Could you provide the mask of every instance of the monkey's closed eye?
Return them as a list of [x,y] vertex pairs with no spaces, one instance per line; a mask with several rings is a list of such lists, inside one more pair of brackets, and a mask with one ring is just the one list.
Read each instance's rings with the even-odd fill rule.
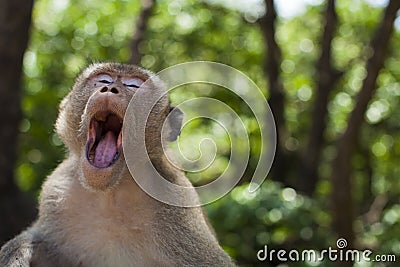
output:
[[101,83],[107,84],[111,84],[113,81],[112,77],[111,77],[108,75],[101,75],[97,77],[97,81]]
[[125,80],[124,79],[123,84],[126,86],[130,88],[138,88],[143,84],[143,80],[142,80],[138,78],[134,78],[132,79]]

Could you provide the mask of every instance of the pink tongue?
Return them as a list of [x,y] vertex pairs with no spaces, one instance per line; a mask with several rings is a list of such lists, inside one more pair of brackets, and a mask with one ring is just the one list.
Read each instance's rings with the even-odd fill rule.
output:
[[107,167],[110,165],[114,158],[117,151],[116,141],[116,137],[112,131],[108,131],[104,137],[100,140],[95,151],[94,165],[98,167]]

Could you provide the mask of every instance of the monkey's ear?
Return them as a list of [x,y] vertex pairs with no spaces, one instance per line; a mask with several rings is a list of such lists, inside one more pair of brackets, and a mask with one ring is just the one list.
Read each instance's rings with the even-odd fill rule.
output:
[[170,126],[170,131],[169,135],[168,140],[169,141],[171,142],[176,140],[180,133],[184,114],[179,108],[170,106],[170,109],[168,117],[168,121]]
[[63,141],[65,144],[65,138],[64,136],[67,131],[68,126],[66,110],[67,105],[71,97],[71,94],[68,94],[61,102],[59,106],[59,111],[57,120],[55,125],[56,131]]

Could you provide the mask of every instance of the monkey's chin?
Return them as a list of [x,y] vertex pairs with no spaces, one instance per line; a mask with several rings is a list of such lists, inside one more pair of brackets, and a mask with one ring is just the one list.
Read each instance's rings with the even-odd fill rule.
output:
[[121,176],[122,170],[124,169],[125,163],[123,157],[118,159],[110,166],[106,168],[99,168],[94,166],[87,160],[86,156],[82,156],[81,160],[82,166],[83,175],[82,180],[84,186],[89,189],[95,191],[104,191],[111,188],[115,186],[119,183]]

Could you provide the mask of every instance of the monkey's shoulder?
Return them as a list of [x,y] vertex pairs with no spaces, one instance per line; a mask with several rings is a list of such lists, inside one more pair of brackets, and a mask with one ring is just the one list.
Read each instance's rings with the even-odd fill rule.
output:
[[33,235],[29,232],[25,231],[13,239],[9,241],[1,248],[0,253],[0,266],[9,267],[25,267],[31,266],[31,261],[34,254],[35,248],[37,246],[39,241],[35,241]]
[[33,226],[5,244],[3,246],[0,251],[0,267],[35,267],[70,266],[70,261],[65,257],[60,254],[56,246],[49,244],[37,228],[38,227]]
[[32,258],[33,247],[32,243],[28,240],[20,236],[18,236],[11,240],[4,245],[0,251],[0,266],[9,267],[18,267],[16,266],[26,267],[30,266],[31,256]]

